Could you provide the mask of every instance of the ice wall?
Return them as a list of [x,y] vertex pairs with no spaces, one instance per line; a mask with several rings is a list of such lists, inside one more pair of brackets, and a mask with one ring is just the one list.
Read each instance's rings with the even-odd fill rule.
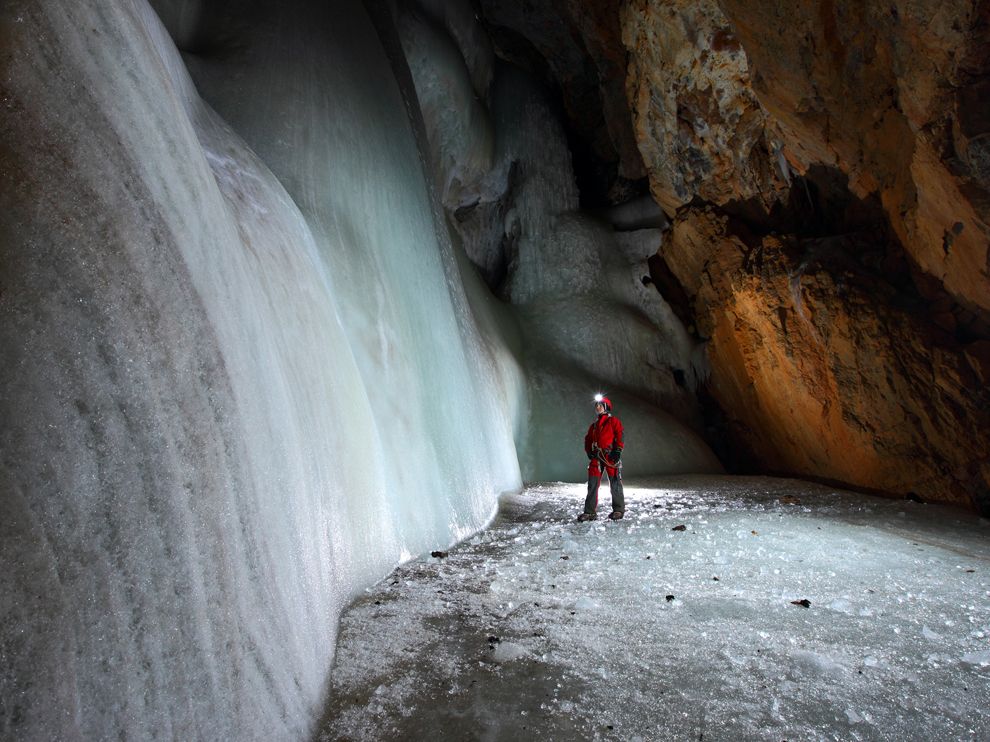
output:
[[23,739],[177,738],[277,739],[306,737],[320,711],[339,610],[349,596],[409,554],[447,544],[486,522],[498,492],[521,484],[514,446],[526,394],[518,365],[496,332],[504,320],[490,306],[473,315],[449,244],[437,235],[432,200],[398,85],[360,3],[158,3],[188,53],[183,59],[145,0],[39,2],[0,5],[0,35],[4,40],[0,158],[0,348],[0,611],[0,737]]
[[[496,64],[490,85],[478,86],[478,65],[463,39],[471,34],[441,17],[463,19],[464,0],[448,0],[445,15],[436,12],[436,2],[403,4],[396,11],[398,26],[431,144],[434,167],[447,186],[444,201],[450,221],[471,259],[507,301],[519,326],[531,400],[519,452],[524,479],[577,481],[584,473],[583,434],[593,417],[592,394],[600,389],[609,393],[630,433],[625,462],[629,474],[720,471],[718,461],[689,426],[700,427],[700,412],[692,393],[699,374],[698,352],[684,328],[655,289],[642,283],[647,257],[658,250],[662,214],[655,204],[633,203],[604,215],[608,221],[581,212],[567,138],[547,91],[527,73],[506,63]],[[456,184],[458,198],[451,200],[451,183]]]

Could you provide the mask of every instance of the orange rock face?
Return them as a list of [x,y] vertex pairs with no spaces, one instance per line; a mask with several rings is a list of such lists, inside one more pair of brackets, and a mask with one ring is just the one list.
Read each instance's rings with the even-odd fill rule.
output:
[[770,0],[756,4],[745,0],[721,0],[720,4],[738,34],[754,71],[753,88],[766,111],[779,125],[789,162],[801,173],[814,163],[834,164],[849,177],[850,187],[856,195],[880,194],[888,219],[910,255],[922,270],[938,279],[961,305],[987,319],[990,315],[990,211],[988,207],[990,132],[990,53],[990,7],[987,3],[938,0],[854,1]]
[[696,197],[715,203],[756,198],[772,203],[780,189],[786,187],[780,137],[751,89],[748,59],[731,25],[714,0],[634,0],[624,6],[622,16],[623,42],[629,52],[627,91],[637,141],[649,174],[652,193],[658,204],[670,214]]
[[[712,393],[729,418],[732,443],[751,452],[754,468],[826,479],[890,493],[910,494],[990,511],[990,401],[987,394],[987,347],[990,343],[990,287],[988,209],[990,130],[990,3],[922,0],[878,2],[787,0],[631,0],[623,9],[623,40],[630,54],[627,88],[635,129],[656,200],[674,217],[662,258],[689,295],[701,335],[709,339]],[[860,218],[852,231],[843,209],[857,201],[875,204],[867,222]],[[813,197],[816,168],[844,181]],[[877,248],[884,257],[871,267],[861,261]],[[883,267],[893,259],[899,266],[896,279],[885,275]]]
[[756,239],[732,233],[731,221],[710,211],[690,210],[683,218],[665,254],[680,265],[697,264],[699,247],[706,255],[694,299],[701,331],[710,337],[711,391],[729,417],[735,444],[751,450],[760,469],[853,484],[865,488],[974,507],[973,494],[988,488],[990,409],[985,388],[987,369],[930,321],[926,309],[855,258],[859,244],[853,239],[797,240],[768,236]]

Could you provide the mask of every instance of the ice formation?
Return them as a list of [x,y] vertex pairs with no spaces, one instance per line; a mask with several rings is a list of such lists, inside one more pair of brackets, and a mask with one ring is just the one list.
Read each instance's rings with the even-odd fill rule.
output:
[[516,71],[504,70],[496,76],[494,98],[499,163],[515,162],[511,206],[506,216],[506,232],[512,235],[509,273],[505,289],[521,324],[532,414],[537,423],[529,427],[519,458],[527,480],[577,480],[571,456],[575,443],[574,433],[588,425],[588,386],[596,384],[608,391],[635,445],[629,447],[626,463],[629,472],[719,471],[718,463],[690,429],[676,421],[692,420],[693,411],[684,390],[677,387],[671,368],[681,368],[694,378],[693,343],[656,290],[641,283],[652,240],[660,238],[655,229],[616,233],[609,225],[578,211],[578,197],[565,138],[542,91]]
[[407,563],[360,598],[343,616],[329,713],[322,740],[430,739],[439,729],[451,739],[726,740],[986,739],[990,733],[990,551],[987,521],[934,506],[877,500],[802,482],[761,478],[673,477],[626,482],[628,513],[622,522],[574,523],[584,495],[577,485],[541,485],[505,499],[496,524],[444,556]]
[[[429,14],[404,8],[398,15],[406,54],[432,147],[435,168],[444,179],[447,213],[469,257],[510,304],[521,329],[521,357],[528,381],[530,421],[518,451],[522,474],[528,480],[581,478],[581,461],[573,459],[588,419],[589,389],[604,388],[616,399],[635,446],[630,446],[626,464],[630,472],[719,471],[719,464],[686,424],[700,427],[700,414],[690,392],[704,372],[693,341],[657,291],[640,280],[648,271],[646,260],[660,245],[662,214],[640,202],[605,215],[606,221],[582,212],[565,133],[546,91],[521,70],[504,64],[496,65],[489,87],[475,85],[476,98],[462,103],[457,90],[469,91],[478,67],[453,53],[458,35],[428,21]],[[492,135],[495,139],[489,168],[451,169],[451,160],[480,165]],[[456,182],[459,199],[451,199],[450,184]],[[449,8],[467,5],[451,1]],[[491,116],[481,115],[487,104]]]
[[[468,536],[493,516],[498,493],[521,486],[518,446],[530,471],[540,471],[533,455],[559,433],[568,473],[583,469],[579,438],[588,419],[586,381],[527,352],[523,323],[493,301],[449,237],[424,166],[424,143],[376,32],[359,2],[221,5],[156,0],[171,37],[145,0],[112,3],[43,1],[0,8],[5,50],[1,247],[4,261],[0,427],[0,592],[3,596],[0,736],[26,739],[183,738],[265,739],[306,737],[321,711],[339,612],[350,597],[406,558]],[[660,414],[643,414],[641,462],[630,453],[630,466],[665,470],[715,466],[704,445]],[[468,60],[470,85],[484,85],[487,61]],[[454,36],[471,31],[460,12],[444,18]],[[424,54],[439,54],[425,35]],[[575,420],[556,419],[563,406]]]
[[[486,50],[488,58],[492,53],[484,33],[472,34],[466,40],[467,46],[458,46],[451,35],[436,27],[436,20],[411,4],[396,5],[396,22],[401,40],[405,59],[411,71],[420,108],[425,121],[445,205],[452,209],[477,200],[479,188],[493,164],[494,137],[488,112],[484,104],[491,74],[491,59],[481,60],[470,70],[462,53],[465,48]],[[454,22],[453,31],[476,26]],[[458,8],[460,4],[448,3],[442,7]]]
[[[462,538],[490,519],[498,493],[521,484],[513,439],[525,393],[518,365],[493,329],[482,339],[448,242],[437,232],[426,178],[402,98],[372,26],[356,2],[308,11],[302,3],[279,9],[279,23],[245,26],[237,56],[182,58],[147,4],[50,3],[18,11],[30,32],[15,36],[13,94],[42,116],[43,151],[24,154],[23,199],[9,208],[3,243],[19,285],[4,289],[3,454],[4,733],[23,738],[173,737],[272,738],[305,737],[319,712],[334,643],[336,615],[351,594],[411,554]],[[45,54],[64,59],[54,78]]]

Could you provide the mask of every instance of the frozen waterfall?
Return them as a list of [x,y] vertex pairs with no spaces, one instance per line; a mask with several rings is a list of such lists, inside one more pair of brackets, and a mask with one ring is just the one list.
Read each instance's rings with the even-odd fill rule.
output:
[[[542,413],[529,400],[539,358],[521,356],[520,321],[493,301],[446,233],[402,90],[361,3],[155,3],[172,36],[146,1],[41,0],[0,6],[5,62],[2,103],[0,362],[0,539],[2,614],[0,625],[0,737],[25,739],[172,738],[277,739],[306,737],[322,710],[341,607],[358,591],[412,555],[453,543],[483,526],[495,512],[498,494],[522,486],[516,443],[530,440],[553,411]],[[679,440],[672,465],[714,466],[704,445],[656,415],[643,432]],[[584,379],[546,365],[538,383],[582,395]]]
[[[310,13],[300,5],[281,9],[281,33],[241,38],[247,49],[240,70],[193,63],[207,92],[213,79],[239,79],[216,99],[224,119],[200,99],[181,58],[152,11],[142,2],[117,5],[44,3],[23,12],[35,33],[16,37],[66,59],[54,80],[44,54],[17,49],[15,96],[42,95],[41,153],[22,151],[26,196],[16,192],[3,244],[17,284],[4,286],[4,564],[5,617],[23,630],[5,641],[5,662],[37,670],[3,680],[7,730],[32,736],[101,738],[117,730],[129,736],[256,738],[305,735],[319,710],[335,637],[334,619],[351,593],[408,556],[458,539],[482,526],[494,511],[496,494],[521,485],[512,434],[522,388],[517,365],[493,337],[482,344],[447,245],[438,239],[415,141],[391,69],[359,4]],[[277,58],[287,42],[299,51]]]

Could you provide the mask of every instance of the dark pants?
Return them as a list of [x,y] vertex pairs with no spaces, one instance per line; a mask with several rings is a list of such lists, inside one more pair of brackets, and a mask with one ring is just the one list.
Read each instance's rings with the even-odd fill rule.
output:
[[592,460],[589,465],[588,478],[588,491],[584,507],[584,512],[589,514],[596,513],[598,502],[598,493],[602,475],[601,469],[604,468],[609,480],[613,511],[619,511],[624,512],[624,497],[620,471],[615,467],[608,466],[600,468],[598,460]]

